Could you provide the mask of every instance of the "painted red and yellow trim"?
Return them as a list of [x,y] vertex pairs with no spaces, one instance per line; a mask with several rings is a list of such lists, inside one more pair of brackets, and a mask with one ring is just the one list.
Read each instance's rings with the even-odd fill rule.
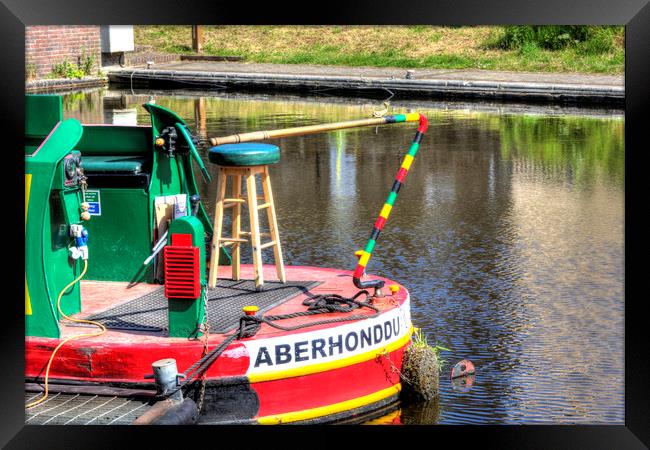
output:
[[416,155],[419,149],[420,143],[428,127],[428,121],[424,115],[417,113],[409,113],[390,116],[385,116],[386,123],[412,122],[418,121],[419,125],[414,138],[408,151],[404,157],[401,165],[397,173],[391,189],[375,223],[369,239],[365,248],[359,256],[359,260],[353,275],[355,285],[360,286],[359,280],[363,274],[374,249],[377,240],[390,214],[400,188],[406,177]]
[[257,422],[263,425],[267,425],[289,423],[303,421],[321,417],[331,415],[364,407],[396,395],[401,391],[401,382],[381,390],[364,396],[344,401],[338,403],[299,411],[277,414],[258,418]]

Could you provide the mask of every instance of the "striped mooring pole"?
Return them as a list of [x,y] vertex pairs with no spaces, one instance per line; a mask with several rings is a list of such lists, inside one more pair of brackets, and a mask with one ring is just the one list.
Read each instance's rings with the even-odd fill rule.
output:
[[355,120],[274,130],[258,131],[221,137],[209,138],[210,143],[215,146],[220,145],[246,142],[311,134],[350,128],[407,122],[420,122],[410,148],[403,160],[387,199],[373,228],[369,241],[359,257],[359,261],[353,276],[353,282],[358,289],[374,288],[378,291],[385,283],[380,280],[371,280],[361,281],[366,266],[370,258],[379,235],[389,215],[398,193],[416,154],[424,134],[428,127],[428,121],[424,115],[416,113],[389,115],[377,118]]
[[364,250],[362,251],[353,275],[353,282],[358,289],[374,288],[378,291],[385,283],[381,280],[371,280],[361,281],[361,278],[369,261],[378,238],[389,216],[400,189],[406,177],[416,155],[418,151],[420,143],[428,127],[428,121],[424,115],[417,113],[410,113],[388,116],[384,117],[386,123],[393,123],[418,121],[419,125],[414,138],[408,152],[403,159],[385,203],[380,211],[379,216],[375,222],[369,239]]

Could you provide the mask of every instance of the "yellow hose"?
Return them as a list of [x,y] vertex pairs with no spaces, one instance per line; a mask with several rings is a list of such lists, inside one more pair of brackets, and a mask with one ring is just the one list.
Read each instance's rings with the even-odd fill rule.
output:
[[78,323],[85,323],[98,326],[100,331],[93,333],[87,333],[71,336],[60,342],[54,350],[50,358],[46,369],[45,378],[44,396],[37,400],[26,405],[26,408],[30,408],[43,402],[48,396],[48,381],[50,368],[56,354],[61,347],[69,341],[89,337],[100,336],[106,332],[106,328],[100,323],[88,320],[71,318],[62,312],[60,305],[61,299],[64,293],[72,286],[81,280],[87,271],[88,265],[87,260],[84,260],[84,269],[78,277],[62,289],[57,298],[57,309],[62,317],[70,321]]

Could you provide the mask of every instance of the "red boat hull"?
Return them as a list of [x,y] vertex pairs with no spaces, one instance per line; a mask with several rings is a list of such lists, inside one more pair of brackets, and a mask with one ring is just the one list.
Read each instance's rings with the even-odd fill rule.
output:
[[[400,374],[403,352],[410,343],[412,328],[410,317],[408,292],[401,285],[399,290],[372,303],[381,311],[377,316],[359,320],[314,325],[294,331],[282,331],[263,324],[256,336],[232,342],[207,371],[205,379],[205,399],[200,422],[208,423],[309,423],[339,420],[384,407],[395,402],[401,389]],[[109,330],[103,337],[68,342],[59,352],[50,370],[50,384],[154,390],[153,382],[143,378],[152,372],[151,363],[164,358],[174,358],[181,373],[203,355],[203,342],[141,332]],[[323,281],[311,294],[328,292],[350,297],[357,291],[351,284],[351,272],[307,267],[287,267],[288,279],[307,279]],[[41,382],[50,356],[59,339],[28,337],[26,341],[26,381]],[[284,314],[305,309],[301,302],[306,296],[302,294],[270,310],[266,314]],[[97,304],[86,309],[101,309],[107,306],[101,295],[92,293],[92,282],[82,287]],[[289,319],[283,325],[291,326],[323,320],[323,317],[308,316]],[[210,335],[208,342],[210,350],[222,342],[226,335]],[[187,392],[187,396],[198,398],[201,384],[196,381]],[[62,337],[83,332],[78,327],[61,327],[66,329]],[[327,313],[327,319],[346,317],[345,313]],[[243,266],[243,278],[250,268]],[[273,278],[270,266],[268,279]],[[397,284],[385,279],[387,285]]]

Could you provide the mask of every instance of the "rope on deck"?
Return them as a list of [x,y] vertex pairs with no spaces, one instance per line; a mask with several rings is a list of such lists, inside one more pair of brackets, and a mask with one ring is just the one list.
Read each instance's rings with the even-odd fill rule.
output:
[[[230,335],[214,348],[195,362],[179,376],[185,379],[178,388],[168,393],[167,396],[171,395],[190,384],[197,376],[204,374],[223,352],[234,340],[252,337],[259,331],[262,323],[284,331],[290,331],[320,325],[347,321],[368,319],[377,317],[380,313],[379,309],[371,304],[371,296],[367,290],[361,290],[352,297],[348,298],[335,294],[324,294],[305,299],[302,304],[308,307],[306,311],[279,315],[264,316],[246,315],[241,316],[238,331]],[[357,314],[345,317],[323,320],[292,326],[284,326],[274,323],[277,321],[300,317],[337,312],[338,313],[349,313],[361,308],[369,308],[375,312],[371,314]],[[367,295],[364,302],[356,299],[363,294]]]

